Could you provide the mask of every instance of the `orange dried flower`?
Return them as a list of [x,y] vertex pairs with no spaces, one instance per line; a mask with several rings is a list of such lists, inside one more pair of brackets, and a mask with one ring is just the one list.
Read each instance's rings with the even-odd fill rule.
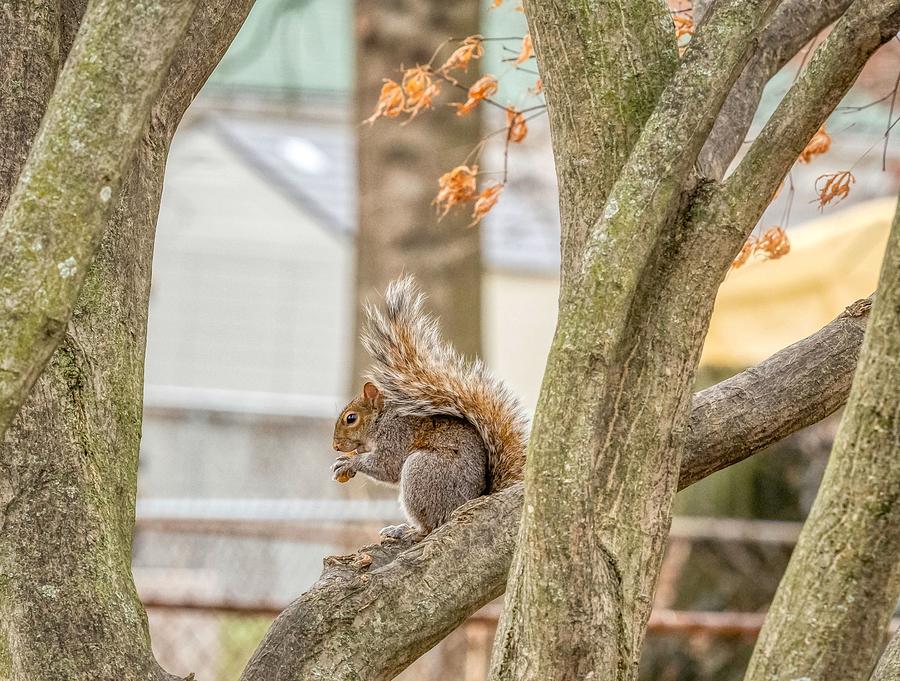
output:
[[478,59],[482,56],[484,51],[482,37],[477,35],[467,37],[455,51],[449,57],[439,70],[445,73],[455,69],[461,69],[466,73],[470,61],[473,59]]
[[520,142],[527,136],[528,129],[524,114],[513,109],[507,109],[507,127],[508,125],[507,139],[511,142]]
[[520,51],[513,63],[516,65],[520,65],[532,57],[533,53],[533,43],[530,34],[526,34],[523,38]]
[[837,198],[837,203],[845,198],[849,193],[851,185],[855,182],[855,177],[849,170],[832,173],[824,174],[816,179],[815,187],[818,194],[819,206],[820,210]]
[[694,32],[694,24],[693,19],[691,16],[684,14],[673,14],[673,20],[675,27],[676,39],[680,40],[683,38],[692,36]]
[[462,116],[467,114],[476,108],[479,102],[492,96],[497,90],[498,86],[496,78],[490,75],[485,75],[473,84],[468,91],[468,98],[466,102],[461,104],[457,103],[452,104],[457,110],[457,115]]
[[445,173],[439,179],[439,191],[432,203],[436,206],[443,218],[454,205],[473,200],[476,196],[476,177],[479,166],[460,165]]
[[397,117],[404,111],[405,103],[404,91],[401,85],[390,79],[384,79],[383,84],[376,107],[375,112],[365,122],[372,124],[377,119],[381,117]]
[[504,187],[503,183],[494,183],[483,190],[477,196],[472,215],[473,220],[469,226],[472,227],[478,224],[481,220],[496,204]]
[[816,156],[826,153],[830,148],[832,139],[825,129],[825,126],[821,126],[800,154],[798,158],[799,162],[807,164]]
[[440,93],[440,83],[435,83],[428,67],[418,66],[405,71],[402,81],[402,88],[406,98],[406,104],[404,110],[410,114],[410,121],[424,108],[431,108],[434,97]]
[[754,248],[754,252],[759,254],[768,259],[778,259],[789,253],[790,249],[790,242],[785,230],[779,226],[774,226],[767,229],[757,241]]
[[492,2],[491,9],[495,9],[499,8],[502,4],[503,0],[492,0]]
[[542,78],[538,77],[534,85],[531,90],[532,94],[537,95],[543,92],[543,87]]
[[736,269],[744,265],[748,260],[752,254],[756,245],[756,241],[754,237],[750,237],[744,244],[741,250],[734,259],[731,265],[731,269]]

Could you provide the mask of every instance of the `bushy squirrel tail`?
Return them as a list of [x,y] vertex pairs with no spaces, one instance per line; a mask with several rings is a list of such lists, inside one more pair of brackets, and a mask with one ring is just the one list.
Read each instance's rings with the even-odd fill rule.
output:
[[528,423],[518,399],[478,360],[467,362],[452,346],[442,339],[435,319],[422,310],[424,296],[419,290],[412,276],[405,276],[392,282],[386,289],[384,311],[371,304],[366,307],[367,321],[361,341],[375,362],[368,375],[384,393],[386,401],[404,415],[446,415],[464,418],[476,427],[488,450],[491,493],[522,479],[528,435]]

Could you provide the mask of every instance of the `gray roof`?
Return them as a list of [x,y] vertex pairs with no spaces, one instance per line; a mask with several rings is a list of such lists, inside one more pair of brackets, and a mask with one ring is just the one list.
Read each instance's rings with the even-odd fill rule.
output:
[[[356,198],[355,137],[352,123],[299,120],[246,118],[216,113],[213,118],[215,131],[243,159],[261,173],[304,211],[313,216],[325,227],[351,236],[356,230]],[[536,272],[557,273],[559,263],[559,220],[554,169],[544,126],[532,124],[531,136],[537,138],[529,145],[517,145],[511,166],[509,183],[501,200],[483,222],[482,239],[484,259],[489,267]],[[502,167],[502,148],[487,149],[485,166]]]

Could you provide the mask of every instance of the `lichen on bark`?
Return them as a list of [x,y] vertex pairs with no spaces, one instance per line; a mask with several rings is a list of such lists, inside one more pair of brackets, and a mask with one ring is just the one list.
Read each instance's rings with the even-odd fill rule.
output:
[[[733,81],[749,57],[754,38],[775,2],[719,2],[656,100],[623,164],[615,169],[603,210],[579,239],[583,250],[564,252],[559,318],[547,365],[528,452],[525,507],[504,613],[495,643],[491,679],[629,679],[635,676],[652,594],[668,529],[671,500],[676,490],[692,379],[718,280],[695,287],[695,271],[703,259],[703,251],[691,247],[693,235],[679,215],[691,190],[691,169]],[[565,92],[546,91],[554,135],[564,135],[574,116],[553,116],[555,106],[571,107]],[[578,160],[578,149],[556,146],[561,203],[567,202],[568,165]],[[583,224],[563,216],[563,235],[580,234]],[[545,41],[548,55],[566,48]],[[617,66],[627,70],[632,62],[624,57]],[[623,16],[637,10],[630,2]]]
[[[95,0],[88,9],[77,38],[44,113],[40,127],[0,223],[0,438],[3,434],[61,338],[113,204],[113,197],[122,182],[171,58],[197,1],[160,0],[130,5],[109,0]],[[43,76],[50,83],[56,74],[46,68]],[[14,46],[22,36],[6,35]],[[52,55],[52,45],[43,49]]]

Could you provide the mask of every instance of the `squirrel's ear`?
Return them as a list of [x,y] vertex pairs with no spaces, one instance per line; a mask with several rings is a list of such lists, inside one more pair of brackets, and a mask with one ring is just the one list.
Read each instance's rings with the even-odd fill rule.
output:
[[377,386],[371,382],[366,382],[363,387],[363,394],[364,398],[379,408],[383,405],[383,395]]

